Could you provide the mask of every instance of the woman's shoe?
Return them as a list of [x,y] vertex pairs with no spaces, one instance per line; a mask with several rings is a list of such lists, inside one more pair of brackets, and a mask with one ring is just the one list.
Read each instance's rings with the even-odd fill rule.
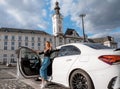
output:
[[47,81],[43,82],[45,83],[41,83],[41,89],[43,89],[47,87]]
[[36,79],[35,77],[35,81],[41,81],[41,77],[37,77]]
[[52,80],[52,76],[48,76],[47,79],[47,81],[51,81]]
[[40,85],[41,89],[44,89],[45,87],[45,85],[43,83]]

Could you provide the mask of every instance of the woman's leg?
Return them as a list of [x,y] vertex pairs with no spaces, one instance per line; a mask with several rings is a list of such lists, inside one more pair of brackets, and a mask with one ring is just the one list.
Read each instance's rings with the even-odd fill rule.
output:
[[50,62],[49,58],[45,57],[47,58],[44,58],[42,65],[40,69],[40,76],[44,78],[45,79],[47,79],[47,68],[50,63]]
[[44,71],[44,77],[45,75],[44,79],[47,80],[47,67]]
[[[50,59],[46,57],[47,58],[44,58],[42,65],[40,69],[40,75],[42,79],[42,84],[45,85],[46,84],[47,76],[47,68],[50,63]],[[44,86],[43,85],[43,87],[44,87]]]
[[44,88],[45,84],[45,70],[44,72],[45,69],[43,65],[42,65],[40,69],[40,73],[41,79],[42,80],[41,83],[41,89]]

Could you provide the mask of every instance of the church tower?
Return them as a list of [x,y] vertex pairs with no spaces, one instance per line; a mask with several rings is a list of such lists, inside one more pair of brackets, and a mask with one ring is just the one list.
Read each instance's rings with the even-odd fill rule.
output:
[[54,13],[52,17],[53,27],[53,35],[56,36],[62,34],[63,34],[62,24],[63,18],[61,14],[60,13],[60,9],[59,4],[56,0],[55,5],[55,9],[54,7],[55,13],[55,15]]
[[59,4],[56,0],[55,5],[55,9],[54,7],[55,12],[52,17],[53,27],[53,33],[54,37],[55,47],[61,45],[65,44],[64,43],[64,39],[62,25],[63,17],[60,13],[60,9]]

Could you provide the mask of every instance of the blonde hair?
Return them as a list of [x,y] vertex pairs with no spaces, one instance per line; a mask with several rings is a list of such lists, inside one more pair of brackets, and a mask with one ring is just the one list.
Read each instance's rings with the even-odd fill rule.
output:
[[[47,48],[51,49],[52,47],[51,43],[49,41],[46,41],[46,43],[45,44],[47,44],[47,45],[45,45],[45,49],[47,49]],[[47,47],[46,47],[47,46]]]

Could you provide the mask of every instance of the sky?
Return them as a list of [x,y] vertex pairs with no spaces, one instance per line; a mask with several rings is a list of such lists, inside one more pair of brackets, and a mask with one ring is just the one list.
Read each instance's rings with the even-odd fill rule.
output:
[[58,1],[59,3],[60,8],[60,12],[63,16],[63,32],[65,32],[67,28],[71,28],[76,30],[81,37],[82,35],[82,30],[81,17],[78,16],[81,14],[86,14],[85,18],[84,16],[84,20],[85,34],[90,38],[95,38],[99,37],[112,36],[119,41],[120,41],[120,0],[0,0],[0,27],[18,28],[25,29],[41,30],[50,33],[48,34],[52,34],[52,16],[54,13],[55,2]]

